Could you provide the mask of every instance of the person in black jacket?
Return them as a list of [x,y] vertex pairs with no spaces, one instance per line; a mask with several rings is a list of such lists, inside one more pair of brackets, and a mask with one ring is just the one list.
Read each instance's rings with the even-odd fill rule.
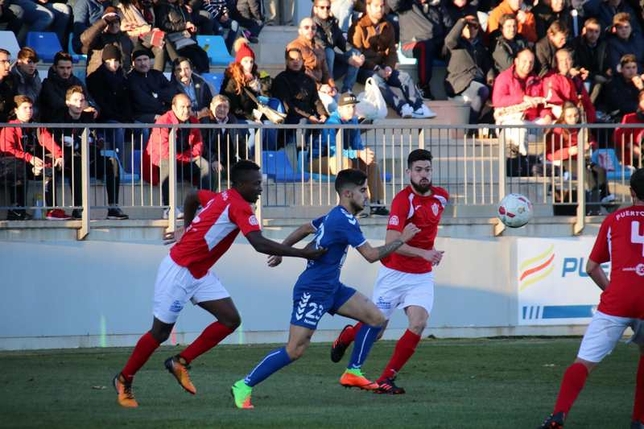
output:
[[566,44],[569,31],[565,24],[559,21],[554,21],[547,30],[547,35],[538,41],[535,46],[535,64],[534,69],[539,77],[543,77],[551,70],[557,70],[556,51],[564,47]]
[[204,158],[208,159],[216,172],[230,171],[231,166],[242,159],[248,159],[247,138],[248,130],[244,128],[236,128],[228,127],[228,125],[234,125],[242,123],[230,111],[230,103],[228,99],[225,95],[219,94],[212,98],[209,111],[210,115],[200,121],[200,123],[221,125],[221,128],[214,128],[202,129],[202,133],[204,137],[204,146],[203,154]]
[[491,93],[491,87],[495,78],[490,55],[483,43],[480,34],[480,26],[476,16],[471,15],[464,18],[460,18],[448,34],[445,41],[445,46],[448,50],[449,60],[445,82],[446,92],[450,99],[457,99],[470,102],[470,124],[476,124],[484,106]]
[[188,58],[182,57],[178,57],[173,62],[173,73],[170,81],[178,93],[184,93],[190,98],[191,102],[193,114],[199,119],[209,116],[209,106],[213,96],[210,87],[204,79],[192,71],[192,63]]
[[[491,49],[494,62],[494,67],[497,74],[502,72],[513,66],[516,57],[519,52],[528,47],[528,42],[526,38],[518,33],[518,24],[516,15],[510,14],[505,14],[500,17],[498,33],[494,32],[491,37],[494,41]],[[493,34],[498,34],[495,40]]]
[[14,102],[14,98],[17,93],[18,82],[15,76],[10,73],[11,68],[10,53],[6,49],[0,48],[0,122],[6,123],[9,119],[9,116],[15,106]]
[[601,30],[600,23],[596,18],[590,17],[584,23],[582,33],[579,37],[575,38],[572,44],[572,50],[574,57],[574,66],[577,70],[582,68],[588,70],[588,76],[586,81],[591,84],[590,95],[591,100],[594,104],[601,91],[602,86],[608,81],[607,71],[610,67],[608,60],[607,42],[601,37]]

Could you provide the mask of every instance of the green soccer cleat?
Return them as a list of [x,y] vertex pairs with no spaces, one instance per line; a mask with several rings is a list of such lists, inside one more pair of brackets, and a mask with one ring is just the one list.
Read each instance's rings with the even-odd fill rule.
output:
[[231,388],[231,393],[233,397],[234,401],[236,407],[240,409],[253,409],[254,407],[251,402],[252,387],[248,386],[243,379],[233,384]]
[[364,390],[369,390],[374,391],[380,388],[378,384],[367,379],[362,373],[360,369],[346,369],[342,375],[340,379],[340,384],[346,388],[350,388],[355,387]]

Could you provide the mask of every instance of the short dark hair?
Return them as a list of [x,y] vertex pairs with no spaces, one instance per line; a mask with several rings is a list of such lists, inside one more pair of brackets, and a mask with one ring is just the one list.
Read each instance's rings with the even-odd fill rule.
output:
[[502,26],[506,23],[505,22],[512,20],[516,22],[518,21],[516,15],[507,13],[509,14],[503,14],[499,20],[499,27],[504,27]]
[[634,191],[636,196],[640,201],[644,201],[644,168],[639,168],[631,175],[630,182],[630,187]]
[[291,48],[285,50],[285,60],[289,60],[289,53],[292,52],[296,52],[300,54],[300,57],[303,57],[302,51],[298,48]]
[[38,55],[34,49],[30,47],[25,47],[21,48],[17,55],[17,59],[22,60],[30,60],[34,62],[35,63],[39,61]]
[[240,160],[232,166],[231,171],[231,178],[233,185],[238,184],[247,180],[248,173],[251,171],[259,171],[260,168],[255,162],[247,160]]
[[189,58],[181,56],[178,56],[172,63],[172,70],[173,74],[175,70],[182,62],[188,62],[190,66],[191,69],[194,69],[192,62]]
[[423,149],[415,149],[409,153],[407,160],[407,164],[408,168],[411,168],[414,162],[419,161],[428,161],[431,163],[433,159],[433,155],[429,150]]
[[10,57],[11,55],[11,53],[7,50],[3,48],[0,48],[0,53],[6,54],[6,55]]
[[71,55],[69,53],[62,51],[60,51],[55,54],[53,64],[55,67],[61,61],[69,61],[73,63],[73,59]]
[[363,171],[355,169],[345,169],[340,171],[336,177],[335,182],[335,190],[339,193],[343,190],[349,187],[360,186],[364,185],[367,179],[367,175]]

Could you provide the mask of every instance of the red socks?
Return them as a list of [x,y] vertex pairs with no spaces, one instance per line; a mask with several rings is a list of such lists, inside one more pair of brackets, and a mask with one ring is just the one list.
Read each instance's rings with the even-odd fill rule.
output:
[[554,410],[554,414],[561,412],[567,415],[573,404],[584,386],[589,373],[585,365],[581,363],[577,362],[568,367],[564,374]]
[[226,337],[231,334],[234,330],[219,322],[215,322],[206,327],[199,337],[194,340],[184,351],[180,353],[180,357],[184,358],[187,363],[189,363],[202,354],[206,352],[215,346]]
[[641,423],[644,422],[644,355],[640,355],[640,356],[636,378],[636,384],[633,414],[632,420],[637,421]]
[[138,370],[146,363],[149,358],[159,346],[160,344],[151,334],[149,331],[140,338],[121,373],[127,381],[131,381]]
[[342,331],[338,339],[340,343],[351,344],[354,340],[357,333],[361,328],[363,325],[362,321],[357,323],[357,324],[352,327],[352,329],[346,329]]
[[393,354],[389,362],[377,382],[381,382],[388,378],[394,378],[414,353],[417,345],[421,339],[420,335],[418,335],[409,330],[406,330],[402,337],[398,340]]

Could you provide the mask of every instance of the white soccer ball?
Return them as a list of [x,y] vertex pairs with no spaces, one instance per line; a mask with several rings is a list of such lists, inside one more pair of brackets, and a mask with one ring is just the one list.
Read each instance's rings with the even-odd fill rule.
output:
[[532,219],[533,213],[532,204],[528,198],[523,195],[513,193],[507,195],[500,201],[497,212],[498,217],[507,227],[514,228],[518,228],[524,226]]

